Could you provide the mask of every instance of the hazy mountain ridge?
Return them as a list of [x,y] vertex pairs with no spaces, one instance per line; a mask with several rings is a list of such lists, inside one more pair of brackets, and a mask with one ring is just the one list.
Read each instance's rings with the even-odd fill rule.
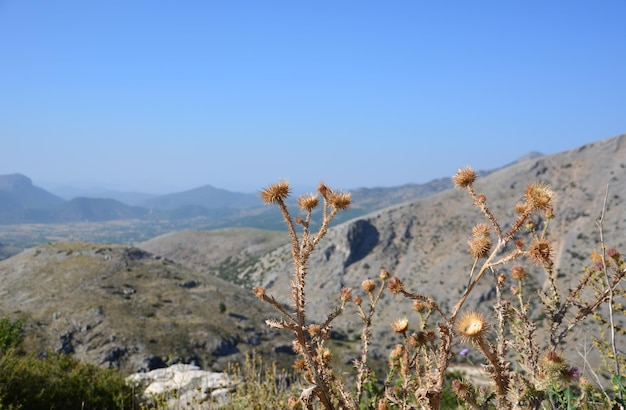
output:
[[[20,174],[0,175],[0,224],[48,223],[96,222],[141,219],[180,219],[202,217],[207,219],[207,224],[217,228],[236,226],[244,226],[271,229],[280,229],[282,225],[280,218],[267,211],[256,194],[234,192],[208,185],[180,192],[162,195],[154,195],[139,193],[123,193],[112,191],[104,191],[100,194],[110,193],[112,197],[91,197],[83,195],[66,200],[32,184],[29,178]],[[352,192],[352,207],[349,212],[339,216],[338,221],[342,221],[395,204],[424,197],[452,187],[450,178],[440,178],[421,184],[408,184],[397,187],[375,188],[358,188]],[[532,152],[525,155],[522,159],[529,156],[536,157],[540,153]],[[486,175],[494,171],[480,171],[478,175]]]

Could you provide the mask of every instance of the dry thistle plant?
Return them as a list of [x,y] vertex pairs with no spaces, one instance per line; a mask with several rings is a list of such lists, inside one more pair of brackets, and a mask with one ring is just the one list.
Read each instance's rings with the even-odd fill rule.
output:
[[[491,211],[485,195],[474,191],[476,175],[470,167],[460,170],[453,177],[454,186],[465,190],[486,221],[474,225],[467,246],[473,262],[466,288],[450,312],[444,312],[435,300],[423,294],[409,292],[401,279],[382,268],[377,282],[366,278],[361,286],[368,300],[367,309],[361,296],[352,296],[352,289],[342,289],[337,306],[322,324],[307,323],[305,282],[309,256],[327,231],[329,223],[339,211],[349,206],[350,194],[336,193],[321,183],[317,192],[323,198],[322,225],[316,234],[309,231],[312,212],[319,202],[317,194],[301,197],[297,202],[307,217],[292,219],[285,203],[290,187],[285,181],[269,186],[260,194],[265,203],[279,205],[290,233],[294,270],[291,286],[294,312],[289,312],[262,288],[255,288],[255,295],[269,303],[282,314],[281,320],[267,320],[270,327],[288,329],[295,334],[294,350],[300,355],[294,367],[302,371],[310,386],[305,388],[300,397],[291,401],[294,408],[302,404],[311,409],[316,400],[326,409],[390,408],[411,409],[417,408],[438,409],[443,404],[449,367],[459,344],[469,345],[482,360],[482,369],[490,381],[489,386],[476,386],[469,380],[454,380],[450,388],[459,401],[471,409],[557,408],[576,405],[580,407],[623,403],[623,398],[597,395],[597,388],[584,380],[575,388],[581,373],[568,363],[562,351],[563,344],[573,329],[608,303],[610,316],[608,324],[614,329],[614,298],[625,273],[625,263],[616,251],[609,252],[609,260],[603,255],[596,269],[589,269],[565,292],[559,289],[553,262],[554,252],[547,236],[549,222],[554,217],[553,208],[554,194],[546,184],[532,183],[525,188],[522,201],[515,206],[516,217],[506,231]],[[391,330],[401,336],[402,342],[390,352],[388,373],[377,396],[364,403],[364,389],[372,376],[367,364],[373,316],[384,288],[394,295],[410,300],[421,321],[414,325],[403,316],[391,323]],[[360,359],[355,360],[355,387],[349,390],[346,381],[330,364],[330,352],[325,346],[333,320],[344,311],[348,303],[353,304],[362,323]],[[495,289],[495,303],[486,313],[463,308],[480,280],[488,280]],[[525,263],[545,270],[546,286],[531,293]],[[606,346],[607,355],[614,364],[613,371],[621,384],[620,361],[614,344]],[[538,308],[548,324],[545,335],[538,335]],[[302,225],[302,235],[296,235],[295,225]]]

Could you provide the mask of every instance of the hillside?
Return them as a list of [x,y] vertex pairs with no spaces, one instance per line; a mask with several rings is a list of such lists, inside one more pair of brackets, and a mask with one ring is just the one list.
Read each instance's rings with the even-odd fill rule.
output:
[[[342,286],[359,289],[362,280],[376,277],[380,268],[384,267],[405,281],[406,288],[431,296],[446,310],[462,295],[472,263],[466,243],[473,225],[484,221],[463,190],[450,189],[423,199],[404,203],[357,218],[332,228],[311,257],[307,286],[311,319],[322,320],[329,309],[329,301],[337,300]],[[606,190],[609,184],[604,230],[607,246],[623,250],[626,243],[624,200],[626,196],[626,134],[557,154],[518,162],[479,179],[475,185],[478,192],[484,192],[493,212],[506,228],[514,221],[514,206],[521,198],[526,184],[539,180],[550,185],[556,193],[555,219],[551,223],[549,233],[555,253],[556,267],[560,281],[567,287],[572,285],[587,263],[590,251],[598,246],[599,233],[594,220],[600,215]],[[239,273],[266,287],[268,293],[280,301],[289,301],[290,248],[286,246],[273,251]],[[418,320],[409,303],[399,303],[387,293],[378,312],[378,331],[383,336],[375,341],[374,354],[384,355],[395,342],[394,337],[388,330],[390,321],[406,315],[413,323]],[[493,298],[493,288],[485,276],[467,304],[466,308],[479,308]],[[354,320],[347,320],[353,313],[345,314],[339,323],[347,328],[347,334],[356,334]],[[545,278],[540,270],[533,270],[532,281],[536,288],[544,286]],[[575,336],[578,343],[591,343],[583,331]]]
[[136,248],[116,245],[102,245],[74,242],[40,245],[0,263],[0,311],[1,315],[24,316],[28,319],[26,346],[40,352],[49,350],[75,354],[77,358],[108,367],[118,367],[131,372],[159,367],[176,362],[195,362],[206,368],[221,368],[230,361],[241,360],[244,353],[255,349],[268,357],[290,359],[288,338],[267,329],[262,320],[272,311],[239,287],[206,274],[202,274]]

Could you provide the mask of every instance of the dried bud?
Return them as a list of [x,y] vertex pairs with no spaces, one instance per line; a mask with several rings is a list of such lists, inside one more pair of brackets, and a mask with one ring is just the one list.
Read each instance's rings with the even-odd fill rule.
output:
[[516,238],[515,243],[516,248],[520,250],[523,249],[524,245],[524,242],[521,240]]
[[472,236],[475,237],[489,237],[490,233],[490,226],[484,223],[479,223],[472,228]]
[[287,198],[290,193],[290,187],[287,181],[283,180],[278,183],[273,184],[263,190],[260,194],[262,201],[267,204],[277,204],[283,202]]
[[404,334],[408,328],[408,323],[409,323],[407,318],[402,318],[396,320],[391,323],[391,326],[394,332]]
[[431,308],[431,306],[425,302],[421,300],[416,299],[412,301],[412,306],[413,310],[419,313],[421,313],[425,310]]
[[386,269],[382,268],[381,267],[379,274],[379,279],[384,280],[385,280],[389,279],[390,275],[390,274]]
[[404,352],[404,346],[401,344],[397,344],[394,349],[390,352],[389,357],[390,360],[393,360],[398,358],[401,357]]
[[619,260],[620,256],[621,256],[619,251],[615,248],[608,248],[606,252],[607,256],[615,260]]
[[545,239],[541,239],[534,242],[530,245],[528,253],[531,260],[534,263],[541,266],[550,266],[552,262],[552,249],[549,243]]
[[320,182],[317,188],[317,190],[320,195],[326,199],[328,199],[329,194],[333,193],[332,192],[323,182]]
[[375,290],[376,286],[376,284],[373,280],[367,279],[362,282],[362,287],[365,292],[370,293]]
[[594,266],[602,266],[603,264],[603,258],[601,254],[594,249],[591,253],[590,258],[591,261]]
[[304,358],[300,358],[296,359],[293,365],[293,368],[297,371],[299,372],[304,370],[306,367],[306,363]]
[[361,297],[357,296],[353,298],[353,302],[358,306],[360,306],[362,304],[363,300]]
[[462,381],[458,379],[454,379],[453,381],[452,379],[452,390],[454,394],[458,397],[462,399],[468,397],[470,390],[468,385]]
[[389,281],[387,287],[388,285],[388,289],[395,295],[398,294],[402,292],[404,287],[403,283],[397,276],[393,276]]
[[498,285],[503,285],[506,279],[506,275],[504,274],[500,274],[499,276],[498,274],[497,281]]
[[528,213],[529,211],[530,213],[530,208],[528,204],[526,202],[522,202],[515,205],[514,212],[519,215],[523,215]]
[[486,202],[486,195],[482,193],[475,195],[475,204],[480,205],[484,205]]
[[544,215],[546,218],[547,219],[554,219],[555,217],[555,215],[552,207],[548,207],[550,208],[546,208],[545,211]]
[[452,178],[455,185],[460,188],[465,188],[469,187],[473,184],[476,179],[476,174],[471,167],[467,167],[463,169],[459,169],[457,173]]
[[486,320],[481,313],[475,311],[471,311],[464,314],[459,320],[457,327],[457,331],[462,340],[466,341],[478,341],[482,339],[488,327]]
[[295,223],[298,224],[304,225],[304,221],[301,216],[296,216],[295,219]]
[[345,303],[352,300],[352,288],[342,288],[340,298],[341,301]]
[[313,336],[317,334],[320,331],[321,327],[320,325],[314,324],[310,324],[307,329],[310,335]]
[[328,348],[324,348],[322,351],[321,357],[323,362],[326,363],[327,363],[331,360],[332,356],[332,355],[331,351]]
[[388,404],[387,399],[384,398],[380,398],[377,404],[376,410],[388,410]]
[[309,211],[313,209],[318,205],[319,201],[319,199],[317,195],[313,194],[307,194],[309,195],[304,195],[299,197],[298,200],[298,205],[302,210]]
[[516,280],[523,280],[526,278],[527,274],[523,266],[519,265],[515,265],[511,270],[511,277]]
[[525,199],[528,204],[533,210],[537,210],[544,209],[551,207],[554,195],[552,191],[547,185],[543,183],[536,182],[527,186],[524,195]]
[[254,293],[256,297],[260,299],[264,299],[266,295],[264,287],[259,286],[254,288]]

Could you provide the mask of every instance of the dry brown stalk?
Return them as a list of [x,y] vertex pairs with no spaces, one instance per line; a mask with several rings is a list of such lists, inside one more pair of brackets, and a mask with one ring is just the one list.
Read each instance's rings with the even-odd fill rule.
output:
[[[531,183],[526,188],[523,201],[515,206],[517,217],[505,234],[498,220],[488,206],[486,196],[475,192],[476,173],[470,167],[460,170],[453,178],[455,185],[467,192],[473,204],[480,210],[486,221],[475,226],[468,244],[473,261],[467,287],[448,314],[432,297],[408,291],[401,279],[381,268],[378,283],[366,278],[361,286],[369,306],[365,309],[363,297],[352,295],[352,289],[344,288],[339,296],[340,304],[332,310],[321,324],[307,323],[305,287],[309,257],[326,233],[330,222],[338,212],[349,207],[350,195],[332,190],[320,182],[317,195],[302,196],[297,203],[306,216],[292,219],[285,202],[290,190],[285,181],[270,186],[260,194],[266,203],[278,205],[287,225],[291,238],[294,271],[291,281],[292,300],[295,312],[288,312],[261,288],[254,290],[257,297],[272,305],[283,317],[279,320],[268,320],[268,326],[290,330],[295,336],[294,347],[300,358],[296,364],[311,385],[303,390],[299,401],[310,409],[316,399],[324,409],[358,409],[363,403],[365,383],[372,377],[367,363],[374,313],[384,290],[408,300],[420,318],[419,330],[412,332],[408,319],[401,317],[391,323],[391,330],[401,336],[402,342],[389,353],[389,369],[383,384],[383,396],[370,397],[370,403],[380,409],[394,408],[409,409],[438,409],[444,399],[446,376],[458,342],[470,344],[484,360],[483,368],[491,381],[491,388],[477,389],[468,381],[455,380],[452,385],[452,392],[470,408],[542,408],[546,402],[552,407],[561,405],[565,392],[578,376],[578,370],[569,365],[558,350],[573,328],[606,303],[613,305],[614,292],[626,274],[626,269],[616,269],[612,276],[608,273],[602,228],[603,214],[597,222],[601,232],[603,281],[598,281],[597,269],[587,271],[564,297],[560,293],[553,262],[554,251],[547,237],[549,222],[554,216],[553,209],[554,193],[544,183]],[[333,322],[349,304],[353,304],[361,322],[361,355],[354,361],[355,377],[354,389],[350,391],[341,375],[337,375],[329,363],[331,353],[325,346]],[[490,315],[462,310],[480,280],[492,276],[496,297]],[[503,268],[514,261],[518,263],[529,262],[545,270],[548,287],[536,292],[540,303],[535,302],[532,293],[525,293],[529,276],[523,265],[514,265],[507,276]],[[547,340],[540,339],[537,333],[538,321],[532,314],[541,306],[550,324]],[[322,224],[317,232],[310,232],[311,215],[322,197]],[[516,238],[525,227],[528,231],[529,245]],[[611,335],[613,357],[617,356],[614,328]],[[596,290],[594,296],[583,301],[586,289]],[[609,324],[614,325],[613,310],[609,306]],[[614,372],[620,376],[619,363],[616,359]],[[302,225],[301,236],[297,235],[295,225]],[[591,394],[586,384],[581,397]],[[610,256],[617,260],[619,253],[615,251]],[[517,355],[517,361],[510,362],[512,355]],[[514,285],[505,285],[513,279]]]

